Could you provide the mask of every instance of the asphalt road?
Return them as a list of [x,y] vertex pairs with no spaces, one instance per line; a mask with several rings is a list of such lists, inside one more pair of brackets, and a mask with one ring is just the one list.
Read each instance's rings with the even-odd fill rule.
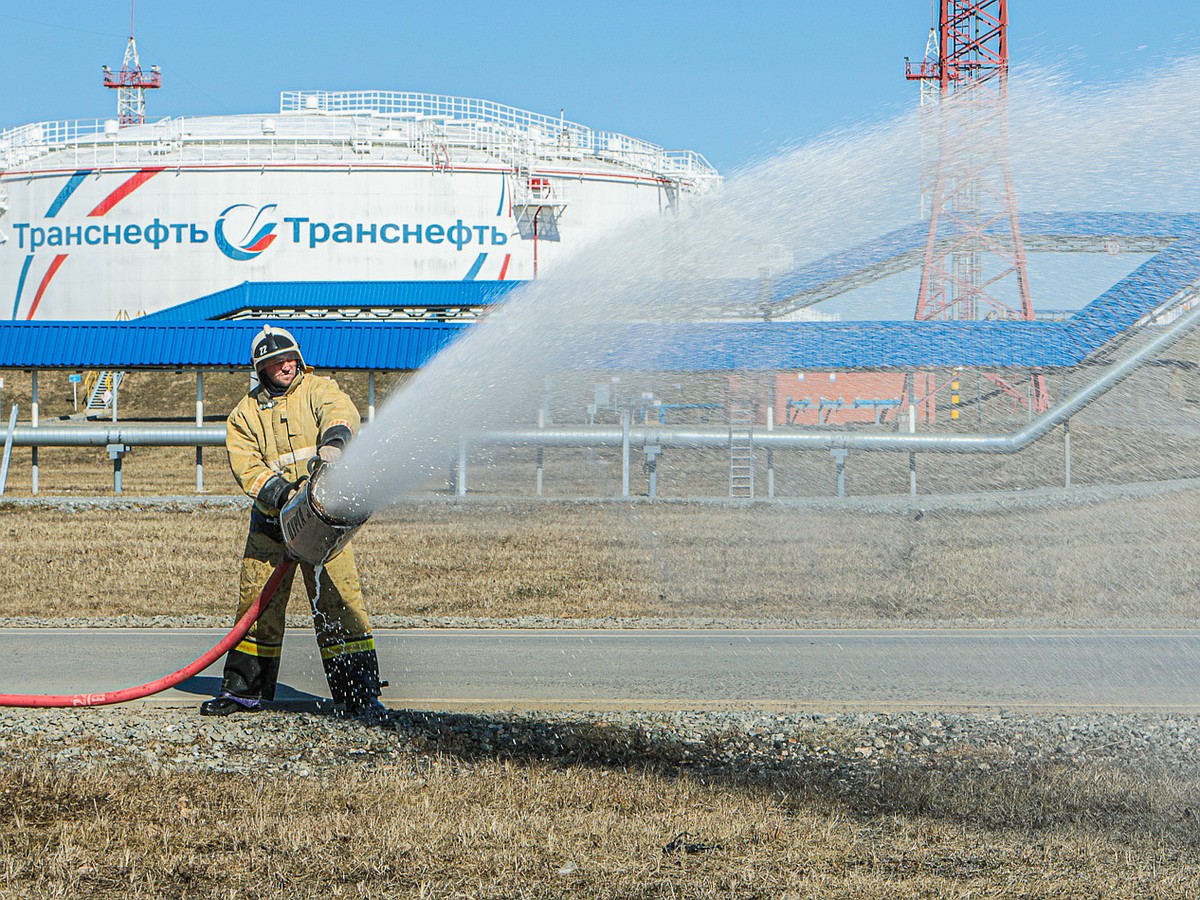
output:
[[[811,631],[649,630],[421,630],[377,631],[382,673],[390,682],[383,699],[394,707],[472,709],[728,708],[793,709],[1156,709],[1200,712],[1200,630],[815,630]],[[140,684],[181,668],[220,640],[220,631],[204,629],[0,629],[0,693],[93,693]],[[303,705],[327,694],[312,632],[291,631],[284,650],[279,699],[286,705]],[[220,663],[150,702],[193,703],[219,688]]]

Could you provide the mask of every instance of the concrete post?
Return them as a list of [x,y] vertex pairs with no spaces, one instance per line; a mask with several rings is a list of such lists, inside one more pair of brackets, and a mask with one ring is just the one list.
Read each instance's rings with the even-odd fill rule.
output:
[[123,493],[123,458],[129,448],[122,444],[108,444],[106,448],[110,457],[113,461],[114,494],[119,495]]
[[[203,426],[204,420],[203,372],[198,370],[196,376],[196,424],[198,428]],[[196,456],[196,493],[204,493],[203,448],[197,445],[195,452]]]
[[[769,447],[767,450],[767,497],[772,500],[775,496],[775,472],[773,458],[773,449]],[[774,430],[774,409],[773,405],[768,405],[766,412],[766,423],[767,431],[770,432]]]
[[630,495],[630,441],[631,415],[630,411],[624,410],[621,417],[622,433],[622,497],[627,499]]
[[648,496],[652,499],[656,498],[657,494],[657,460],[661,453],[662,449],[660,445],[650,444],[644,446],[643,450],[645,457],[648,476]]
[[[539,497],[543,494],[544,484],[544,448],[540,446],[536,448],[536,493]],[[545,428],[545,409],[538,409],[537,424],[539,429]]]
[[1070,420],[1068,418],[1063,424],[1065,476],[1064,479],[1066,488],[1072,488],[1071,452]]
[[456,495],[462,497],[467,495],[467,442],[465,437],[460,437],[457,469],[455,482],[456,486]]
[[[31,426],[37,428],[39,424],[40,413],[38,373],[36,369],[32,372],[31,401]],[[39,491],[39,462],[38,449],[35,445],[32,449],[31,460],[31,490],[33,495],[37,495]]]
[[837,484],[836,493],[837,497],[841,498],[845,497],[845,465],[848,451],[843,449],[836,449],[830,451],[835,461],[837,477]]
[[[909,454],[909,483],[910,495],[915,497],[917,494],[917,473],[916,454],[914,452]],[[909,433],[912,434],[916,432],[916,408],[914,404],[910,403],[908,408],[909,414]]]

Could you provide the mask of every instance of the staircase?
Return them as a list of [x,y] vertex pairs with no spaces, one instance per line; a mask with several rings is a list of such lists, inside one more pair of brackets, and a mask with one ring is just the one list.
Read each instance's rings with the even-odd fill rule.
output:
[[734,498],[743,498],[752,499],[755,495],[755,456],[753,448],[753,429],[755,422],[755,407],[752,402],[731,401],[729,408],[729,497]]
[[110,406],[114,395],[124,377],[124,372],[109,370],[89,372],[85,380],[85,388],[87,392],[86,412],[89,414],[101,412]]

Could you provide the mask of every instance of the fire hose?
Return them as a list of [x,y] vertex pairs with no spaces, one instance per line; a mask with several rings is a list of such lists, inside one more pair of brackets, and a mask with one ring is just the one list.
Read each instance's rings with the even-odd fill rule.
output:
[[259,595],[229,633],[211,649],[193,662],[170,675],[139,686],[106,692],[69,695],[0,694],[0,707],[56,708],[110,705],[146,697],[171,688],[205,669],[239,642],[264,611],[285,577],[297,562],[286,554],[275,568]]
[[200,658],[172,674],[139,686],[109,692],[66,695],[0,694],[0,707],[58,708],[108,705],[143,698],[171,688],[206,668],[239,642],[264,612],[284,579],[299,561],[318,568],[339,552],[367,519],[370,513],[364,511],[344,512],[337,516],[330,513],[318,498],[320,468],[313,468],[311,477],[302,480],[280,511],[280,524],[286,551],[256,599],[224,638]]

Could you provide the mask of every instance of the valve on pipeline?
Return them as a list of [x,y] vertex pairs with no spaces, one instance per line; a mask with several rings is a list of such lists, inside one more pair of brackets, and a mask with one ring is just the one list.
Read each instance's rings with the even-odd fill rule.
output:
[[[329,466],[317,464],[313,467],[310,475],[285,503],[280,513],[280,522],[288,555],[297,560],[319,567],[338,553],[369,518],[370,510],[356,508],[356,504],[343,498],[330,498],[325,496],[326,482],[323,476]],[[336,505],[339,512],[335,515],[329,511]]]

